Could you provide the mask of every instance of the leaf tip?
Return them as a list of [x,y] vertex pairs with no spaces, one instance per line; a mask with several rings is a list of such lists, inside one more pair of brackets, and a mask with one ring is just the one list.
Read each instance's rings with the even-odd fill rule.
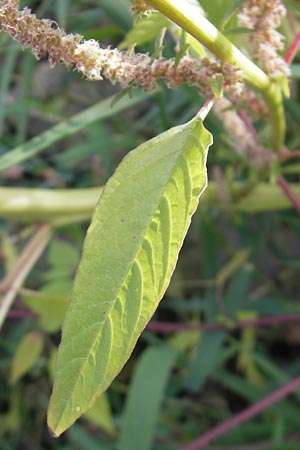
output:
[[56,438],[57,438],[64,432],[66,428],[63,428],[58,425],[60,425],[60,421],[55,420],[55,417],[53,413],[52,408],[51,399],[50,402],[48,409],[47,418],[47,423],[48,431],[51,437]]
[[58,438],[60,434],[56,433],[52,427],[48,424],[48,431],[51,437],[56,438]]

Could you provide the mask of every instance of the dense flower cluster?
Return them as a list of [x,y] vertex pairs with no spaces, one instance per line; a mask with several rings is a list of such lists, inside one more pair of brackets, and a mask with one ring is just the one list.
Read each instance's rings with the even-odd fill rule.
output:
[[234,141],[234,146],[237,152],[245,157],[254,165],[262,167],[264,166],[268,166],[274,158],[274,153],[268,151],[259,144],[247,126],[247,125],[243,119],[235,109],[230,101],[224,97],[214,104],[214,111],[221,119],[224,126]]
[[261,66],[272,78],[289,75],[289,70],[288,66],[283,59],[276,53],[284,48],[283,37],[276,29],[280,26],[282,19],[286,13],[286,9],[281,0],[245,0],[244,5],[238,15],[239,25],[253,31],[249,36],[249,40],[253,49],[254,55]]
[[224,77],[224,83],[235,92],[240,90],[241,85],[238,72],[229,64],[217,61],[207,58],[198,59],[187,55],[182,57],[177,65],[175,59],[165,59],[161,57],[157,59],[152,59],[148,54],[136,54],[129,56],[125,53],[121,52],[116,49],[102,49],[96,41],[91,40],[78,45],[75,51],[75,55],[77,60],[76,67],[81,72],[88,78],[95,79],[101,79],[103,75],[113,83],[119,82],[124,86],[132,85],[135,86],[141,86],[147,91],[153,89],[157,80],[160,79],[164,80],[169,88],[176,88],[185,83],[197,86],[203,94],[211,93],[211,79],[215,78],[221,75]]
[[153,58],[146,54],[137,54],[129,55],[116,49],[103,48],[94,40],[84,41],[81,35],[67,34],[56,25],[53,21],[45,19],[39,20],[28,8],[18,11],[18,0],[3,0],[0,9],[0,30],[8,33],[24,47],[30,47],[37,59],[48,55],[49,60],[52,65],[62,62],[69,66],[73,66],[88,79],[100,80],[104,77],[114,83],[119,83],[123,86],[140,86],[145,90],[154,89],[157,79],[163,79],[170,88],[176,88],[185,83],[198,87],[202,94],[211,94],[211,80],[218,77],[223,76],[224,85],[231,93],[238,94],[241,90],[241,77],[239,72],[230,64],[207,58],[198,59],[188,55],[182,57],[179,62],[175,59]]
[[31,13],[30,9],[25,8],[21,11],[18,11],[19,0],[3,0],[0,9],[0,30],[8,33],[24,47],[31,47],[33,53],[38,60],[48,54],[50,63],[54,65],[62,60],[68,66],[73,65],[73,60],[74,52],[77,46],[82,39],[80,35],[67,34],[56,26],[55,22],[45,19],[37,20],[36,16]]

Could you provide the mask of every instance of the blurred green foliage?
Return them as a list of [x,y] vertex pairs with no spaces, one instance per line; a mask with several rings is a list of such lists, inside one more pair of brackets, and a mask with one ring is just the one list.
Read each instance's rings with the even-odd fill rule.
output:
[[[300,314],[300,262],[299,217],[293,209],[254,213],[241,212],[225,206],[223,199],[214,205],[202,206],[194,219],[181,253],[178,265],[164,300],[155,316],[156,320],[183,323],[220,322],[228,325],[225,331],[183,332],[167,335],[145,331],[128,363],[95,409],[56,441],[47,434],[45,415],[51,388],[56,348],[60,338],[59,331],[87,224],[72,223],[58,229],[46,252],[29,276],[17,299],[14,310],[20,312],[19,316],[10,315],[0,335],[0,448],[4,450],[33,449],[44,450],[134,450],[172,450],[181,446],[260,399],[300,373],[300,342],[299,325],[234,330],[230,325],[235,320],[273,316]],[[201,106],[202,99],[195,90],[186,86],[171,92],[160,84],[154,94],[131,104],[125,97],[126,109],[112,115],[108,109],[83,123],[82,115],[75,131],[63,129],[64,139],[51,141],[34,156],[1,174],[4,186],[60,189],[102,186],[125,154],[140,143],[173,126],[189,120]],[[28,51],[22,52],[6,35],[0,35],[1,78],[0,83],[0,155],[24,143],[110,96],[115,96],[118,90],[105,83],[87,82],[74,72],[60,67],[51,70],[45,61],[35,62]],[[70,32],[81,32],[85,37],[99,39],[110,45],[131,44],[131,18],[127,0],[110,1],[102,0],[77,1],[59,0],[51,2],[45,0],[22,2],[32,7],[38,16],[52,17]],[[213,449],[243,449],[243,445],[252,443],[267,450],[299,450],[300,403],[298,393],[269,408],[262,414],[218,439]],[[250,188],[273,179],[270,173],[252,167],[236,153],[220,121],[212,113],[205,123],[214,136],[214,145],[210,152],[208,164],[209,178],[213,181],[215,169],[220,170],[229,194],[234,181],[244,181]],[[12,267],[31,231],[30,225],[4,220],[0,223],[2,276]],[[286,147],[292,149],[300,148],[299,57],[293,64],[292,97],[285,101],[287,124]],[[202,6],[211,20],[230,34],[235,26],[236,1],[216,2],[202,1]],[[275,169],[293,183],[300,184],[300,168],[296,158],[283,163]],[[152,39],[141,38],[140,48],[145,51],[153,50],[156,44]],[[289,44],[297,31],[285,23],[283,29]],[[296,24],[299,19],[299,5],[291,0],[289,4]],[[166,37],[164,53],[171,55],[174,51],[172,40]],[[239,195],[227,199],[233,204],[239,203]],[[235,44],[243,38],[234,32]],[[264,133],[264,122],[256,126]],[[276,204],[277,198],[267,200]]]

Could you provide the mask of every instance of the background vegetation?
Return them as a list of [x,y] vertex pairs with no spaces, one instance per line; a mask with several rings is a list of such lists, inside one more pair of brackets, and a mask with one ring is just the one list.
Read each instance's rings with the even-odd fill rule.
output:
[[[277,182],[281,175],[299,193],[300,171],[299,156],[285,160],[272,171],[257,169],[237,153],[220,120],[211,112],[205,124],[214,136],[214,144],[209,153],[208,170],[211,189],[203,198],[181,252],[179,262],[165,297],[151,324],[143,334],[128,364],[88,416],[82,419],[57,441],[48,435],[45,418],[51,387],[56,347],[60,338],[60,327],[86,230],[98,193],[124,155],[140,143],[175,125],[186,122],[198,111],[203,101],[196,90],[186,86],[171,92],[161,83],[155,92],[144,94],[137,92],[132,101],[125,97],[109,108],[119,89],[106,82],[87,82],[76,73],[59,66],[51,69],[46,61],[36,62],[30,52],[23,51],[5,35],[1,35],[0,126],[1,130],[0,153],[16,147],[22,152],[29,148],[36,154],[2,173],[2,186],[22,189],[15,191],[0,188],[1,275],[20,273],[19,256],[32,236],[45,231],[37,224],[50,217],[39,205],[18,215],[6,205],[17,191],[26,204],[29,195],[25,188],[70,189],[96,188],[88,194],[78,193],[78,202],[86,205],[83,222],[64,220],[64,226],[57,227],[52,237],[44,235],[46,249],[27,277],[3,326],[0,337],[0,448],[4,450],[30,449],[111,450],[159,450],[188,449],[189,442],[258,401],[299,375],[300,365],[299,302],[300,280],[300,226],[297,200],[292,203]],[[106,44],[120,45],[133,23],[127,0],[25,1],[39,17],[52,17],[69,32],[77,32]],[[298,391],[218,439],[215,443],[203,448],[219,450],[299,449],[300,397]],[[300,149],[299,59],[298,55],[292,64],[291,98],[285,101],[288,128],[285,146],[291,150]],[[235,2],[228,0],[220,2],[201,2],[210,20],[218,26],[223,23],[228,36],[242,48],[244,35],[236,29],[235,17],[223,22]],[[289,1],[289,14],[281,30],[286,36],[286,46],[292,42],[299,28],[299,6]],[[140,49],[152,52],[157,33],[147,30]],[[164,55],[174,55],[174,43],[166,37]],[[268,132],[265,122],[259,121],[256,126],[262,136]],[[20,145],[41,134],[40,140],[25,147]],[[82,111],[75,125],[66,119]],[[62,126],[49,133],[40,134],[57,124]],[[62,191],[61,204],[70,202]],[[8,292],[5,282],[1,286],[3,295]],[[180,329],[191,324],[195,325],[193,330]],[[48,205],[46,194],[42,194],[43,204]],[[265,182],[271,187],[271,194],[265,190]],[[252,193],[251,202],[245,200]]]

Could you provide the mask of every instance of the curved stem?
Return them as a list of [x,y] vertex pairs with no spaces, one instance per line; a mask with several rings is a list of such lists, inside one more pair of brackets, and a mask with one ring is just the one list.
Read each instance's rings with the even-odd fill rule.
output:
[[221,60],[232,64],[243,72],[244,80],[261,91],[269,108],[272,128],[272,145],[275,151],[282,149],[285,133],[285,121],[282,100],[281,88],[278,84],[270,79],[265,72],[250,60],[236,47],[211,23],[201,14],[201,10],[182,0],[148,0],[148,3],[157,9],[170,19],[180,26],[204,45]]
[[238,427],[241,424],[249,420],[280,400],[286,397],[300,388],[300,378],[297,377],[256,403],[245,409],[239,413],[215,427],[189,444],[181,448],[181,450],[198,450],[206,448],[208,444],[215,440],[219,437],[233,429]]

